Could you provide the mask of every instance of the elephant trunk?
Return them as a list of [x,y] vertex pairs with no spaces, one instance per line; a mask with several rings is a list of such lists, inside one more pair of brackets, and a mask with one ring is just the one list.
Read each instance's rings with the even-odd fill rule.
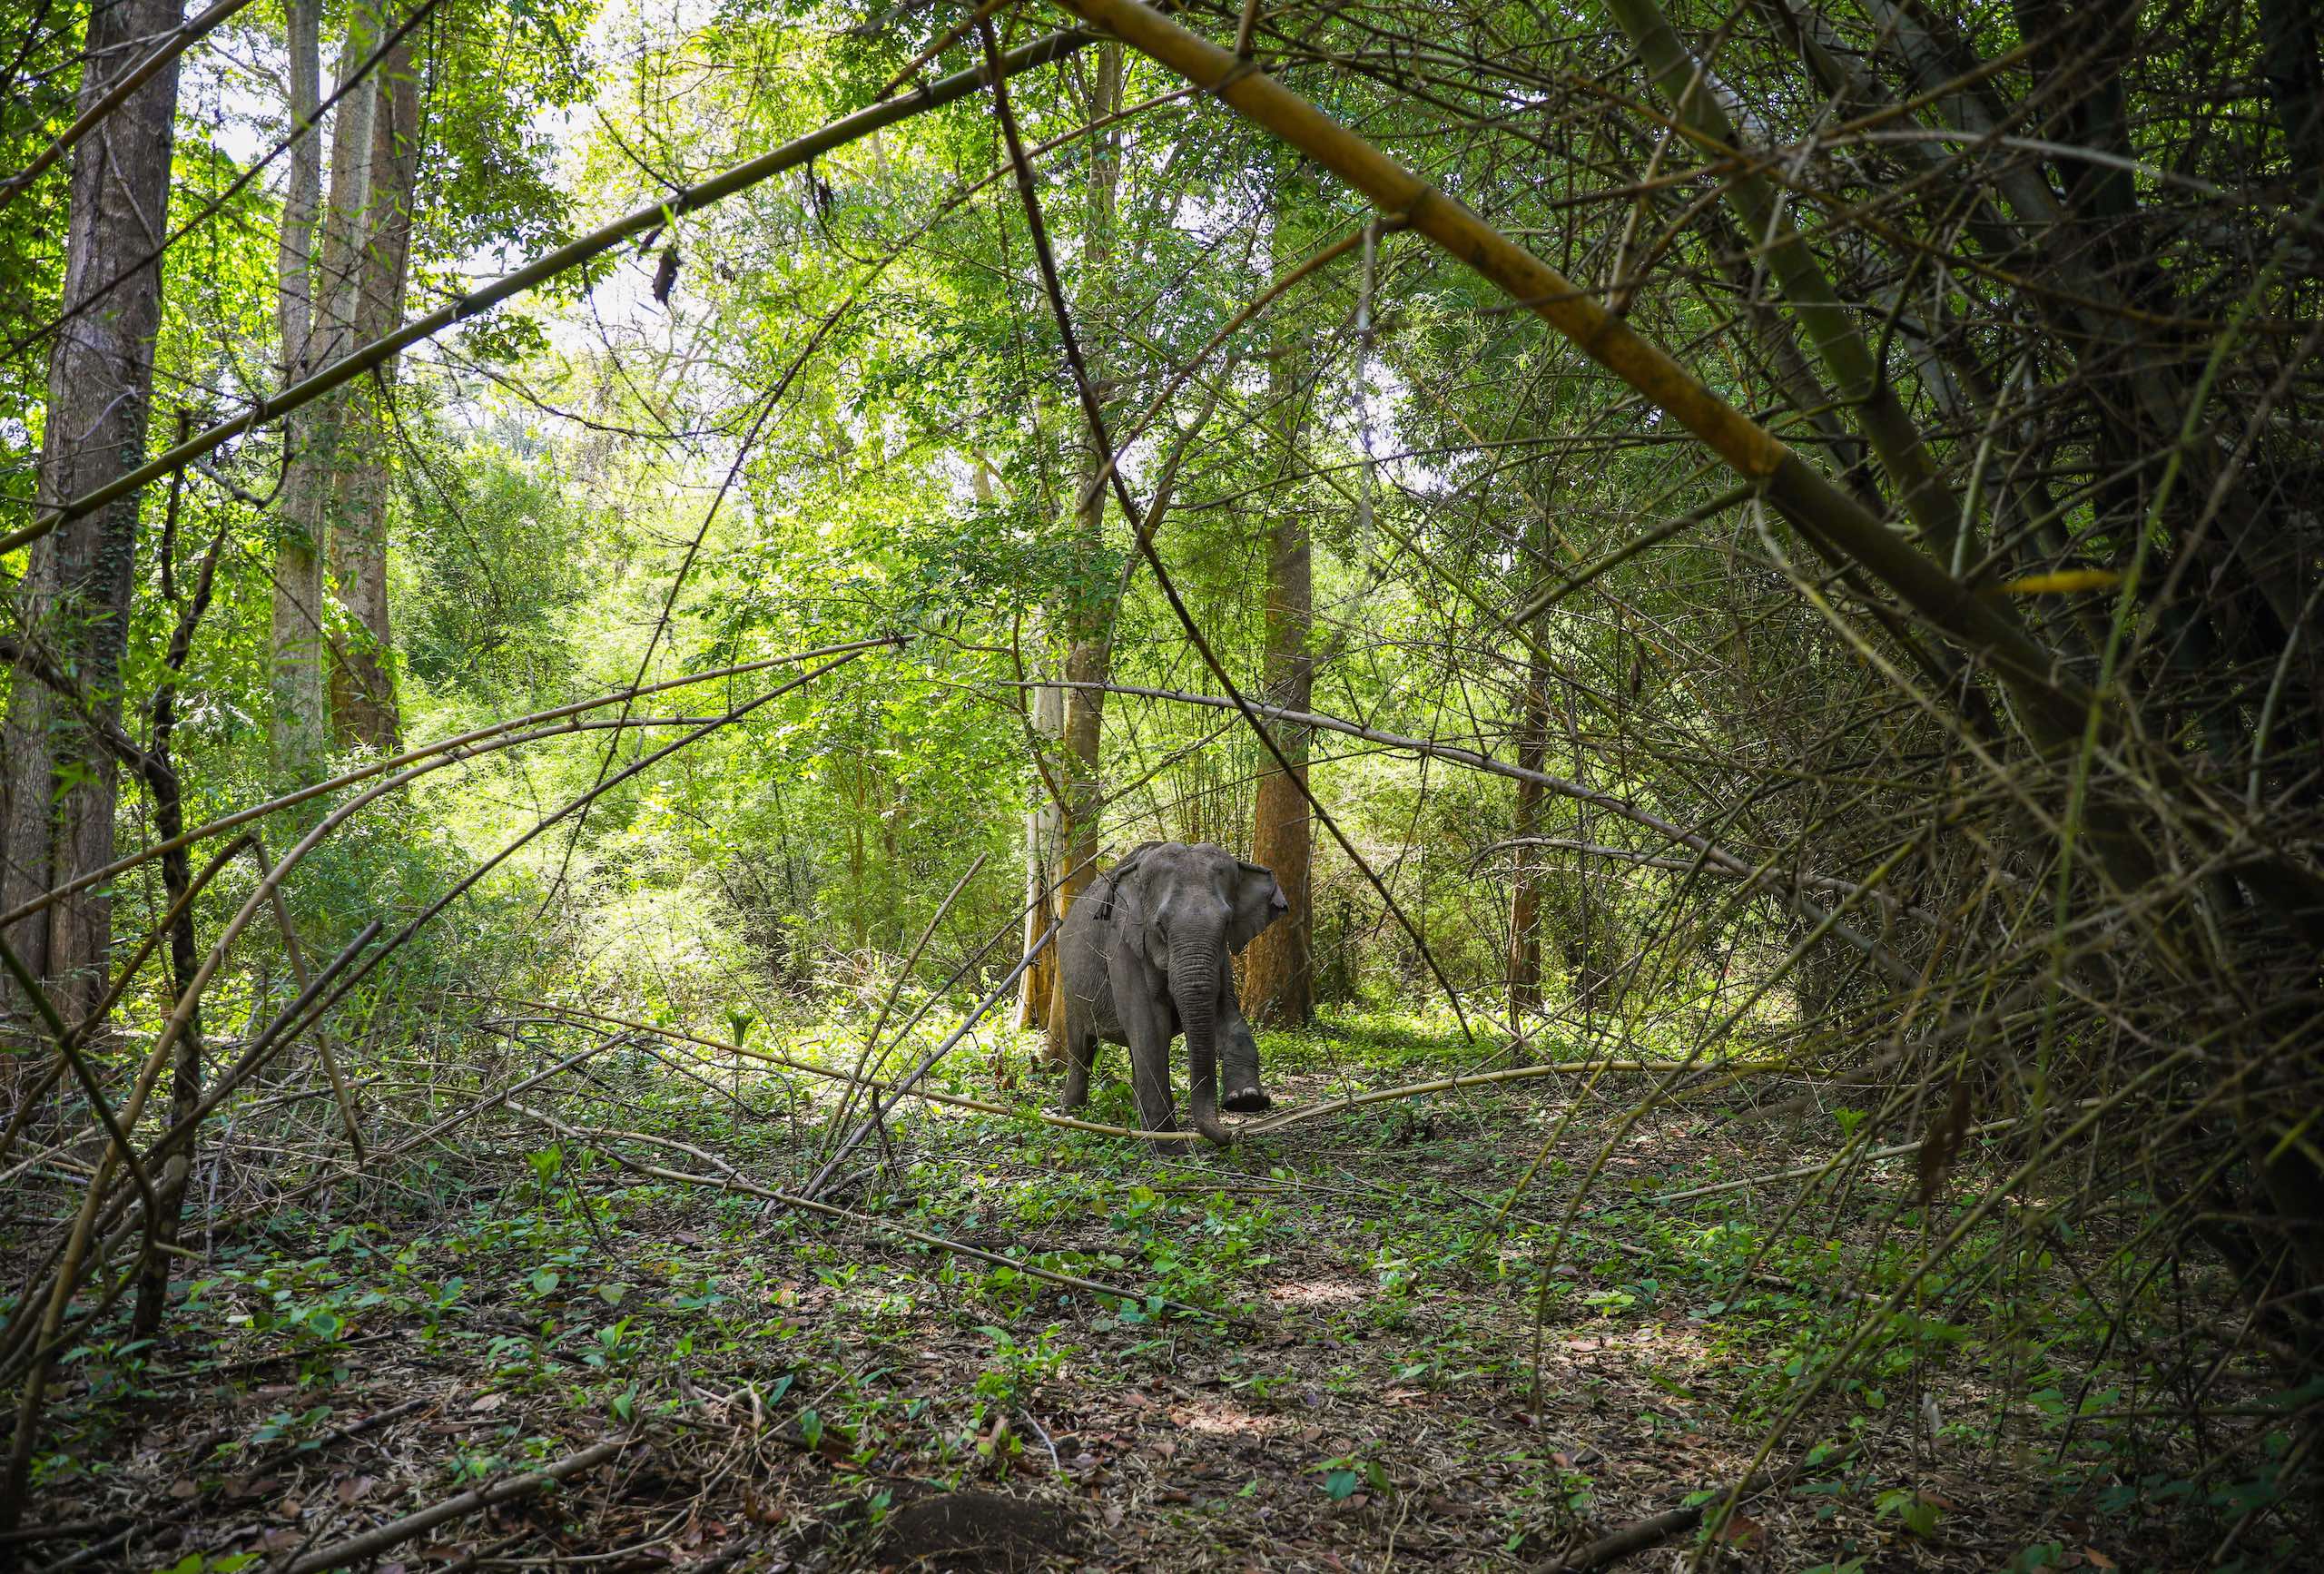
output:
[[1198,1132],[1216,1146],[1228,1146],[1232,1139],[1218,1115],[1216,1081],[1217,1014],[1225,947],[1224,915],[1216,923],[1182,922],[1170,938],[1170,988],[1188,1050],[1191,1121]]

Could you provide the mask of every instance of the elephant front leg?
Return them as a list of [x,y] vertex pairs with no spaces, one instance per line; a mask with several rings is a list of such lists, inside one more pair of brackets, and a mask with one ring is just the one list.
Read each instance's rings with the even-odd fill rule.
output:
[[1223,984],[1219,1027],[1224,1091],[1223,1108],[1236,1113],[1254,1113],[1272,1108],[1272,1099],[1262,1089],[1255,1036],[1240,1011],[1230,969]]
[[1151,1134],[1176,1132],[1175,1102],[1169,1077],[1170,1024],[1158,1011],[1143,1004],[1125,1013],[1124,1036],[1128,1041],[1134,1097],[1142,1128]]

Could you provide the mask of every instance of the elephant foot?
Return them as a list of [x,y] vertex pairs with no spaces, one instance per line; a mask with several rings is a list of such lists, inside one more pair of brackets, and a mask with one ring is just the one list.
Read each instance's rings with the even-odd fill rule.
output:
[[1229,1091],[1221,1100],[1222,1108],[1236,1113],[1254,1113],[1271,1109],[1273,1103],[1272,1098],[1255,1085]]

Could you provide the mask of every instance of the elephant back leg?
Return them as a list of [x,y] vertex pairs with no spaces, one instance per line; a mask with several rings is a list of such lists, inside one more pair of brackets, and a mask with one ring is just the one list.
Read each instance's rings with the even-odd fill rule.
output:
[[1081,1108],[1087,1102],[1098,1038],[1087,1009],[1067,1016],[1060,1027],[1063,1042],[1059,1051],[1068,1069],[1063,1097],[1063,1107],[1069,1110]]

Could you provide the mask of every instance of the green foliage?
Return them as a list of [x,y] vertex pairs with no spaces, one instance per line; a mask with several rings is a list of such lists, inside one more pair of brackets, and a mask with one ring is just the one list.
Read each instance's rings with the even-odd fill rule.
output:
[[410,675],[447,700],[497,708],[563,693],[575,677],[567,617],[579,608],[591,584],[592,542],[603,541],[606,520],[593,518],[586,493],[556,475],[551,456],[517,430],[497,441],[479,442],[421,464],[407,484],[407,510],[398,552],[405,667]]

